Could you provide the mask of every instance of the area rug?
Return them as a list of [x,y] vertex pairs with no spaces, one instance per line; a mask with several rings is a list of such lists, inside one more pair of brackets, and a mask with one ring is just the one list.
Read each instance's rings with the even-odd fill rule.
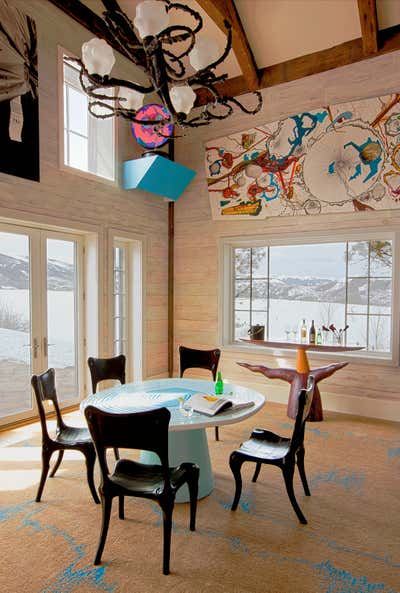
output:
[[[56,477],[47,481],[41,503],[34,502],[40,471],[40,431],[37,425],[0,434],[0,545],[0,591],[6,593],[400,593],[400,428],[398,424],[327,412],[323,422],[308,424],[306,430],[306,468],[312,496],[305,498],[298,475],[294,478],[297,497],[309,525],[299,523],[288,501],[280,469],[264,465],[256,485],[251,482],[253,467],[248,464],[243,470],[244,483],[241,501],[237,512],[230,511],[234,488],[228,461],[230,452],[258,426],[289,436],[293,426],[281,405],[268,403],[256,416],[236,425],[222,427],[220,443],[214,440],[214,430],[209,431],[210,452],[216,481],[213,493],[199,502],[196,533],[189,532],[189,504],[175,505],[171,558],[171,575],[162,576],[162,520],[157,504],[137,499],[126,499],[126,521],[119,521],[115,502],[101,567],[92,565],[99,534],[101,510],[93,501],[86,483],[84,460],[76,453],[66,455]],[[70,423],[83,422],[76,412],[69,418]]]

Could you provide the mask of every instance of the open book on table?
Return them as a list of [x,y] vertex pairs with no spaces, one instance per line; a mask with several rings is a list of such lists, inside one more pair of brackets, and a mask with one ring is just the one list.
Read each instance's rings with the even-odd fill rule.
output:
[[190,399],[186,402],[192,407],[194,411],[210,416],[213,416],[226,410],[229,410],[230,412],[237,411],[251,407],[254,405],[254,401],[236,403],[235,401],[226,397],[222,397],[209,394],[196,393],[190,397]]

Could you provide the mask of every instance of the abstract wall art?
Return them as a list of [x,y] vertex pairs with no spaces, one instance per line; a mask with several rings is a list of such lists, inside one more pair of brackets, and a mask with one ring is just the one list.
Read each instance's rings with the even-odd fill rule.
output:
[[400,204],[400,94],[373,98],[312,110],[209,142],[206,146],[206,172],[213,219],[260,219],[272,216],[289,216],[399,208]]
[[32,180],[39,181],[39,125],[38,92],[37,39],[35,21],[6,0],[0,0],[0,172],[21,177]]

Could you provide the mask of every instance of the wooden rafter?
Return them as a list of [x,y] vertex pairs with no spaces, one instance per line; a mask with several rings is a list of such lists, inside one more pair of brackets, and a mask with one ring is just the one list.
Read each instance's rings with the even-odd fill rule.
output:
[[[372,56],[379,56],[391,52],[400,50],[400,24],[377,32],[378,39],[377,50],[374,54],[366,54],[364,48],[365,41],[360,37],[333,47],[267,67],[259,71],[259,82],[254,86],[255,82],[254,71],[252,79],[254,81],[249,83],[249,74],[246,78],[244,73],[240,76],[229,79],[218,85],[220,92],[228,96],[238,96],[258,88],[265,88],[289,82],[297,79],[361,61]],[[102,19],[79,0],[49,0],[55,5],[90,31],[95,35],[103,38],[119,52],[126,55],[121,47],[117,47],[111,35],[109,35]],[[196,89],[197,97],[196,106],[205,105],[210,99],[209,95],[201,89]],[[226,0],[215,0],[218,10],[219,20],[221,16],[220,10],[222,5],[226,6]],[[204,9],[206,3],[213,5],[212,0],[198,0]],[[224,15],[228,17],[228,8],[225,8]],[[252,58],[248,63],[253,64]],[[254,66],[255,71],[257,77],[257,70]],[[362,0],[365,4],[367,0]],[[237,55],[240,66],[239,56]],[[243,66],[242,71],[246,68]]]
[[207,14],[225,34],[227,30],[223,21],[228,20],[232,25],[232,47],[243,74],[243,77],[249,90],[255,90],[259,88],[259,75],[252,51],[233,0],[197,0],[197,2]]
[[[60,9],[96,36],[103,39],[114,49],[129,59],[131,59],[123,46],[119,44],[110,32],[101,17],[99,16],[79,0],[48,0],[54,5]],[[110,6],[113,0],[109,0]]]
[[363,48],[364,54],[370,56],[377,53],[378,49],[378,24],[377,15],[376,0],[358,0],[358,8],[361,27]]
[[[364,55],[362,39],[358,38],[333,47],[267,67],[262,69],[262,74],[259,87],[260,89],[274,86],[315,74],[321,73],[335,68],[355,63],[371,57]],[[400,24],[380,31],[379,36],[379,50],[374,56],[379,56],[391,52],[400,50]],[[218,86],[219,90],[222,94],[237,96],[249,92],[243,77],[237,77],[228,80]],[[200,99],[195,106],[204,104]]]

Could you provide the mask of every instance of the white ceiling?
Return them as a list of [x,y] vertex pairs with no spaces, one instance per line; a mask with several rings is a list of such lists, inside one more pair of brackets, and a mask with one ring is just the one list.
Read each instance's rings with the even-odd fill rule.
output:
[[[331,47],[361,36],[357,0],[234,0],[258,68],[262,68]],[[400,24],[400,0],[377,0],[378,24],[381,29]],[[182,3],[199,12],[203,18],[204,28],[200,33],[217,39],[222,53],[225,43],[225,37],[223,33],[199,6],[195,0],[181,0]],[[241,70],[232,51],[230,55],[216,72],[220,74],[226,72],[232,77],[240,75]],[[119,0],[120,6],[133,21],[135,15],[136,5],[142,0]],[[85,0],[85,4],[100,15],[104,9],[101,0]],[[175,11],[171,23],[190,24],[191,20],[182,13]]]
[[[328,48],[361,36],[361,32],[357,0],[234,0],[258,67],[264,67]],[[400,23],[400,0],[377,0],[378,23],[380,28],[386,28]]]

